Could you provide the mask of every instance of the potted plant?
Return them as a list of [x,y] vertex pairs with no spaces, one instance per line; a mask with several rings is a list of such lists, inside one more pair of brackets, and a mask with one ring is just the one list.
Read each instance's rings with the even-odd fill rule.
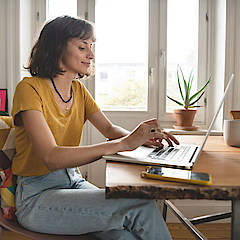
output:
[[[193,94],[191,94],[191,90],[194,77],[193,75],[192,77],[193,70],[193,68],[190,74],[188,81],[186,81],[182,70],[180,66],[178,64],[177,71],[177,75],[178,85],[180,93],[182,100],[181,102],[167,95],[168,98],[176,103],[181,106],[183,106],[183,109],[175,109],[174,112],[176,117],[177,125],[178,126],[182,128],[180,129],[191,130],[195,130],[192,126],[193,121],[197,110],[192,108],[202,107],[195,104],[197,104],[197,103],[204,94],[205,92],[204,90],[211,80],[211,75],[208,80],[200,90]],[[183,88],[181,85],[179,75],[181,74],[183,84]]]

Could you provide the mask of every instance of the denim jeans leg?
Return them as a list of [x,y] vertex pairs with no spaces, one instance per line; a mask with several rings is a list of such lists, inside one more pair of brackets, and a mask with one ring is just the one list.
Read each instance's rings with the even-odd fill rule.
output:
[[172,239],[164,221],[154,201],[137,199],[127,199],[109,200],[105,199],[105,189],[99,189],[82,179],[69,178],[70,174],[65,170],[61,170],[39,177],[19,178],[19,183],[17,189],[17,215],[20,223],[29,230],[46,233],[59,234],[72,234],[74,235],[95,232],[95,235],[102,239],[127,239],[136,239],[163,240]]

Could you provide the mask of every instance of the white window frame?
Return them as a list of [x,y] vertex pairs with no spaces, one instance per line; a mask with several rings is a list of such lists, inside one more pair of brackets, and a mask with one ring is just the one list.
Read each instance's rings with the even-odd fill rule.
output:
[[[161,11],[160,18],[160,24],[159,29],[162,29],[159,32],[159,49],[164,53],[160,55],[159,78],[159,85],[162,87],[159,87],[159,102],[163,104],[159,108],[158,119],[162,122],[169,123],[169,122],[173,123],[175,121],[175,117],[173,113],[167,113],[166,110],[166,69],[165,64],[167,56],[166,50],[167,48],[167,14],[167,0],[160,0],[160,7]],[[198,45],[199,49],[198,50],[198,64],[197,69],[198,77],[197,75],[198,83],[198,89],[203,86],[209,77],[207,76],[208,64],[208,38],[207,40],[208,32],[208,23],[207,19],[208,9],[208,0],[199,0],[199,31],[198,36],[199,34]],[[203,125],[205,122],[205,116],[206,108],[199,108],[197,114],[195,118],[195,123]],[[204,98],[206,98],[206,93],[204,97],[199,102],[200,105],[204,105]],[[176,109],[180,107],[176,105]]]
[[[155,50],[158,46],[158,42],[156,38],[149,38],[149,46],[154,46],[156,47],[149,48],[148,67],[148,77],[149,75],[148,84],[148,96],[154,96],[152,97],[148,97],[148,111],[105,111],[106,115],[110,118],[112,117],[116,118],[124,116],[128,117],[145,119],[155,117],[157,117],[157,109],[152,107],[157,105],[157,97],[154,91],[156,89],[155,74],[155,70],[152,76],[150,73],[150,69],[152,68],[156,69],[157,64],[153,57],[150,56],[155,55]],[[85,11],[87,12],[88,20],[95,22],[95,0],[78,0],[79,5],[78,12],[81,16],[86,16],[86,13],[83,12],[83,8],[85,7]],[[154,1],[150,0],[149,12],[151,9],[155,10],[153,14],[150,15],[152,24],[150,22],[149,32],[155,31],[155,24],[158,19],[157,11],[158,5],[158,1]],[[87,85],[89,90],[94,97],[95,94],[95,81],[88,81]],[[155,57],[156,60],[156,55]]]
[[[148,111],[133,111],[135,112],[127,111],[105,111],[106,115],[110,118],[116,118],[126,116],[126,118],[146,119],[156,117],[160,122],[162,126],[170,127],[175,121],[175,117],[173,113],[166,113],[166,70],[163,63],[164,59],[160,57],[161,55],[161,51],[166,51],[166,35],[167,30],[166,26],[167,18],[167,1],[165,0],[153,1],[155,0],[149,0],[149,45],[148,68],[149,75],[148,84]],[[208,56],[207,52],[208,48],[207,35],[208,31],[206,17],[207,12],[208,0],[201,0],[199,8],[200,10],[199,17],[201,20],[199,26],[199,31],[202,37],[199,41],[199,57],[198,62],[200,63],[198,69],[198,79],[202,79],[198,83],[198,87],[201,87],[208,78],[207,75],[207,65]],[[94,13],[95,4],[94,0],[79,0],[79,6],[86,6],[85,11],[88,11],[88,19],[94,22],[95,11]],[[205,125],[205,107],[197,111],[200,112],[196,117],[197,124]],[[88,86],[90,91],[94,96],[95,88],[95,84],[93,80]],[[83,12],[79,15],[85,15],[82,7],[78,7]],[[201,98],[201,104],[203,105],[204,98]]]

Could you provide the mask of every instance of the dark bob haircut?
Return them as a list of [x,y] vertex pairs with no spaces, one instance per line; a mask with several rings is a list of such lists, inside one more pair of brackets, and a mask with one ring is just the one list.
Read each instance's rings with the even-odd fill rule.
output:
[[[96,40],[95,36],[94,25],[90,22],[79,18],[75,18],[68,16],[61,16],[63,17],[58,17],[48,22],[44,25],[36,42],[32,49],[29,59],[29,61],[27,68],[32,76],[37,76],[43,78],[50,78],[55,77],[58,75],[64,75],[64,70],[60,67],[60,63],[67,51],[67,42],[73,38],[79,38],[85,40],[91,38],[94,43]],[[90,75],[93,71],[93,67],[91,63],[88,73],[84,75],[78,74],[80,78],[86,77]]]

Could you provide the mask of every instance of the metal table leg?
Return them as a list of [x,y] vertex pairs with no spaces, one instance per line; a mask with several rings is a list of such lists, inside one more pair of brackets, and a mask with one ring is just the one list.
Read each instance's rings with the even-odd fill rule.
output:
[[231,240],[239,240],[240,238],[240,227],[239,229],[240,223],[240,200],[232,200],[232,210],[231,227]]
[[207,240],[207,238],[192,224],[171,202],[172,201],[166,200],[165,201],[166,206],[168,206],[178,218],[184,225],[193,235],[196,239],[201,240]]

